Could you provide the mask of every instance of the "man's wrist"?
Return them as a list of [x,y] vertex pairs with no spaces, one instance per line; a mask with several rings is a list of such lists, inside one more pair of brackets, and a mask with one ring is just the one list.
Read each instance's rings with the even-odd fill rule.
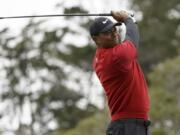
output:
[[129,17],[124,20],[125,25],[128,21],[131,21],[135,23],[136,23],[135,19],[131,18],[133,17]]

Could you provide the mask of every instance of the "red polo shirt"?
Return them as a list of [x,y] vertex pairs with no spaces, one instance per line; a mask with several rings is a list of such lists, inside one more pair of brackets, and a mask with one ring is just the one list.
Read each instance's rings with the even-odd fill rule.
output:
[[111,115],[111,117],[113,121],[118,119],[127,118],[139,118],[148,119],[149,103],[149,99],[147,85],[142,71],[137,61],[137,51],[135,47],[131,41],[129,40],[125,40],[124,42],[112,48],[106,49],[101,48],[97,48],[93,63],[93,67],[105,91],[106,96],[108,101],[108,104]]

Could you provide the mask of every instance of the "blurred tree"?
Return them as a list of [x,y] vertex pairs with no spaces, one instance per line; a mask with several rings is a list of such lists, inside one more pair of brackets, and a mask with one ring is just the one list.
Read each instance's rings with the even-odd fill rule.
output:
[[140,29],[141,38],[140,45],[140,58],[139,58],[142,64],[144,69],[146,72],[152,69],[154,65],[165,60],[166,59],[175,57],[178,54],[180,42],[180,4],[179,0],[173,0],[166,2],[163,0],[132,0],[131,6],[134,11],[135,9],[136,14],[143,18],[138,22]]
[[[90,89],[91,85],[90,77],[92,73],[91,66],[92,53],[93,47],[85,45],[89,44],[89,40],[87,35],[85,35],[87,42],[83,47],[75,47],[76,43],[71,42],[67,43],[63,40],[71,35],[75,38],[75,36],[82,35],[78,31],[73,29],[73,26],[78,28],[78,30],[83,30],[89,22],[89,19],[78,19],[75,17],[67,18],[67,26],[60,26],[52,30],[44,30],[41,26],[46,21],[37,21],[31,20],[23,29],[21,33],[18,37],[6,37],[7,29],[5,29],[0,32],[1,36],[0,41],[1,58],[8,64],[2,64],[2,69],[5,73],[6,82],[4,85],[3,91],[1,91],[1,99],[3,103],[7,102],[7,107],[3,110],[2,115],[4,117],[9,116],[12,122],[15,120],[17,129],[14,133],[18,135],[33,135],[37,134],[41,135],[48,134],[55,129],[66,129],[73,128],[80,120],[93,114],[97,111],[97,107],[86,100],[84,107],[80,106],[79,104],[85,96],[82,92],[83,85],[80,79],[87,80],[86,88]],[[73,7],[68,9],[64,9],[64,13],[74,12],[72,13],[81,12],[87,12],[79,7]],[[68,82],[71,78],[72,74],[76,74],[75,82],[78,88],[71,87]],[[25,111],[24,107],[28,107],[29,113],[25,115],[30,115],[28,124],[23,121]],[[68,26],[74,24],[71,28]],[[52,128],[51,125],[55,125]]]
[[63,132],[59,131],[58,133],[58,131],[52,134],[53,135],[82,135],[80,134],[87,135],[104,135],[106,131],[106,129],[109,123],[109,120],[106,108],[106,109],[104,109],[100,111],[94,115],[88,118],[83,120],[74,128]]
[[161,63],[156,66],[152,73],[150,73],[148,77],[149,77],[150,83],[153,84],[150,89],[151,95],[151,117],[153,124],[152,123],[153,131],[153,135],[179,135],[180,133],[179,124],[180,126],[180,98],[179,100],[180,92],[180,55],[176,58],[167,60],[165,63]]

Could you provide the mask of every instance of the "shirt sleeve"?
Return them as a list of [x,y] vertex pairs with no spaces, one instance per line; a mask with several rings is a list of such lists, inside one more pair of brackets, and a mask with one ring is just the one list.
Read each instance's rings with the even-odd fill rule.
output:
[[137,49],[139,45],[139,32],[137,24],[133,21],[133,19],[129,17],[130,18],[127,18],[124,22],[124,23],[126,27],[126,31],[125,40],[131,40]]

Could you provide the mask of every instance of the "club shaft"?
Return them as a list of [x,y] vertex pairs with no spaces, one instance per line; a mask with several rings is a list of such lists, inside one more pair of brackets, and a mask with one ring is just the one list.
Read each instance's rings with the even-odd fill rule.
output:
[[44,15],[37,15],[23,16],[12,16],[0,17],[0,19],[7,19],[22,18],[28,18],[43,17],[56,17],[71,16],[112,16],[112,14],[108,13],[103,13],[101,14],[58,14]]

